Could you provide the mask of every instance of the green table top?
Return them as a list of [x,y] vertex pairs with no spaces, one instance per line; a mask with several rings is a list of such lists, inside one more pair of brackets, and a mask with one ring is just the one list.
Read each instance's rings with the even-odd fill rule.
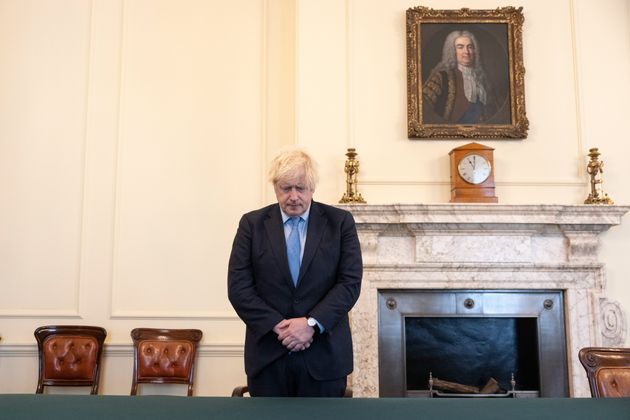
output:
[[113,419],[117,420],[130,419],[259,419],[287,420],[326,419],[358,420],[381,419],[416,419],[465,420],[470,419],[491,420],[550,419],[592,420],[599,419],[630,420],[630,398],[616,399],[562,398],[492,399],[480,399],[376,398],[309,399],[305,398],[241,398],[219,397],[131,396],[48,395],[0,394],[0,419]]

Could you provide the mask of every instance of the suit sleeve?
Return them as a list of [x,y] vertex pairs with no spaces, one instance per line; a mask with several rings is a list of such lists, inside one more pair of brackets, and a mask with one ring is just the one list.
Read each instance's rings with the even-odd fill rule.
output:
[[346,212],[340,227],[340,255],[337,267],[335,284],[318,304],[308,313],[323,325],[326,332],[332,333],[340,320],[345,318],[356,302],[360,293],[362,274],[362,259],[359,241],[354,220],[350,213]]
[[276,324],[283,320],[283,316],[259,296],[256,287],[252,261],[252,227],[245,215],[240,220],[238,229],[234,240],[228,268],[228,298],[239,316],[254,335],[258,339],[271,331]]

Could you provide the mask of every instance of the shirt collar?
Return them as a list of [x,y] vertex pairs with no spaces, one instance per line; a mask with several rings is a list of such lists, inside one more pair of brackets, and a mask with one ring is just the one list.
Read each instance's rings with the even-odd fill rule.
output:
[[[312,203],[312,200],[311,203],[305,212],[301,215],[295,217],[300,217],[306,222],[308,222],[308,220]],[[289,216],[280,208],[282,219],[283,225],[287,220],[291,218],[291,216]]]

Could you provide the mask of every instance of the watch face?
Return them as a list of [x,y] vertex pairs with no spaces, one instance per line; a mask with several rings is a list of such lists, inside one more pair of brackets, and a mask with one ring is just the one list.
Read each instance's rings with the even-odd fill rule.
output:
[[481,155],[475,154],[469,154],[460,160],[458,167],[458,171],[461,177],[467,182],[474,184],[479,184],[484,182],[489,176],[491,171],[491,167],[489,161]]

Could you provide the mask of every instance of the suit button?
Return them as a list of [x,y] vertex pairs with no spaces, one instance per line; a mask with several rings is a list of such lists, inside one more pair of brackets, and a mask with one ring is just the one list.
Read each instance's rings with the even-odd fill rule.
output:
[[300,303],[300,299],[294,299],[293,303],[294,302],[296,304]]

